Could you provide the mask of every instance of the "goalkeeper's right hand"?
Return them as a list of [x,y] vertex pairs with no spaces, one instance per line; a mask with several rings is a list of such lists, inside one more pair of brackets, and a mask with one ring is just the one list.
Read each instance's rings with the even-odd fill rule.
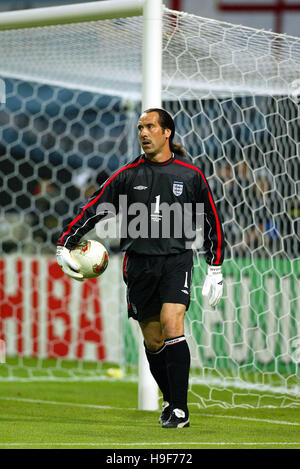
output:
[[69,250],[65,247],[61,246],[57,246],[56,257],[59,265],[65,274],[79,281],[83,281],[84,279],[82,274],[78,272],[79,270],[79,266],[72,258]]

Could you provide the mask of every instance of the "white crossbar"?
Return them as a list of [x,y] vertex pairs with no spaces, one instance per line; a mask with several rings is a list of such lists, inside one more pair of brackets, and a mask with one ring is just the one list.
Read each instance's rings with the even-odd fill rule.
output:
[[110,0],[98,2],[99,1],[50,7],[28,9],[9,12],[4,12],[0,14],[0,30],[16,29],[43,26],[100,20],[135,16],[139,16],[143,15],[143,10],[144,0]]

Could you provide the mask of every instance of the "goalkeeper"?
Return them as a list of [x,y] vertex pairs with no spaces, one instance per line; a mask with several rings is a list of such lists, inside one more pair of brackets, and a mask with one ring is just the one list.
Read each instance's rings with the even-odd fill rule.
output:
[[[79,269],[70,256],[70,251],[95,224],[107,215],[109,203],[115,208],[115,213],[122,212],[121,249],[125,252],[124,261],[124,279],[127,284],[128,315],[138,321],[144,338],[145,351],[151,372],[163,395],[162,413],[159,420],[163,428],[184,428],[190,425],[187,401],[190,360],[190,352],[184,333],[184,318],[190,302],[190,293],[193,265],[193,252],[191,248],[191,240],[183,229],[180,237],[176,236],[176,226],[171,226],[167,237],[162,234],[165,221],[163,207],[163,203],[169,206],[175,203],[184,210],[185,204],[189,204],[195,212],[198,202],[204,206],[204,245],[208,270],[202,292],[208,299],[211,306],[217,305],[222,295],[223,283],[221,268],[224,257],[224,237],[219,215],[216,209],[208,183],[200,169],[187,158],[182,146],[173,142],[176,127],[172,118],[164,109],[154,108],[143,112],[138,123],[138,135],[144,153],[114,173],[80,209],[76,217],[63,230],[59,238],[57,249],[57,260],[64,272],[75,279],[82,279]],[[146,236],[147,230],[136,236],[131,233],[129,227],[133,218],[131,206],[137,203],[143,204],[147,209],[147,214],[140,222],[155,228],[155,235]],[[124,217],[124,207],[120,206],[120,196],[126,196],[127,212]],[[183,223],[184,217],[180,220],[175,214],[172,225]]]

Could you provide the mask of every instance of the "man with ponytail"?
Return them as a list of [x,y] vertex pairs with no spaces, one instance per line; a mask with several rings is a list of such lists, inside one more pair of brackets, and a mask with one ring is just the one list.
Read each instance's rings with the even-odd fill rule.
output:
[[[224,237],[221,222],[207,181],[201,170],[188,158],[181,144],[174,142],[175,130],[174,120],[168,112],[160,108],[151,108],[143,112],[138,121],[138,137],[143,150],[142,154],[113,174],[81,208],[79,214],[63,230],[58,242],[57,258],[59,263],[68,275],[80,280],[80,275],[70,258],[70,251],[88,231],[107,214],[107,204],[113,204],[116,213],[122,210],[121,248],[125,253],[123,267],[124,279],[127,285],[128,315],[138,321],[144,338],[145,351],[151,372],[161,391],[163,398],[162,413],[159,420],[163,428],[185,428],[190,426],[188,403],[188,387],[190,364],[190,352],[184,333],[184,318],[189,306],[193,266],[192,242],[196,232],[191,236],[184,224],[186,207],[192,208],[192,226],[199,204],[203,209],[204,246],[208,268],[202,292],[208,299],[212,307],[217,305],[222,295],[223,285],[221,266],[224,259]],[[120,196],[126,196],[126,208],[121,207]],[[137,205],[141,211],[138,220],[134,217]],[[166,207],[174,210],[166,211]]]
[[175,130],[175,124],[173,119],[169,113],[163,109],[157,108],[151,108],[143,112],[150,118],[154,118],[155,122],[156,120],[164,133],[168,128],[171,132],[169,138],[169,147],[170,151],[178,156],[185,157],[186,153],[184,147],[180,143],[174,142]]

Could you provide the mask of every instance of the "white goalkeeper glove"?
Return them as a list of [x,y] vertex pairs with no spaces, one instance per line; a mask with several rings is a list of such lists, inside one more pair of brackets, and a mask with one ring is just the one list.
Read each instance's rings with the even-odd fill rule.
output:
[[61,246],[57,246],[56,257],[59,265],[65,274],[79,281],[83,281],[84,280],[83,276],[79,271],[79,266],[72,258],[69,250],[65,247]]
[[207,296],[209,301],[209,305],[213,307],[217,305],[222,297],[223,291],[223,277],[221,269],[221,266],[208,266],[208,270],[203,287],[202,292],[203,296]]

